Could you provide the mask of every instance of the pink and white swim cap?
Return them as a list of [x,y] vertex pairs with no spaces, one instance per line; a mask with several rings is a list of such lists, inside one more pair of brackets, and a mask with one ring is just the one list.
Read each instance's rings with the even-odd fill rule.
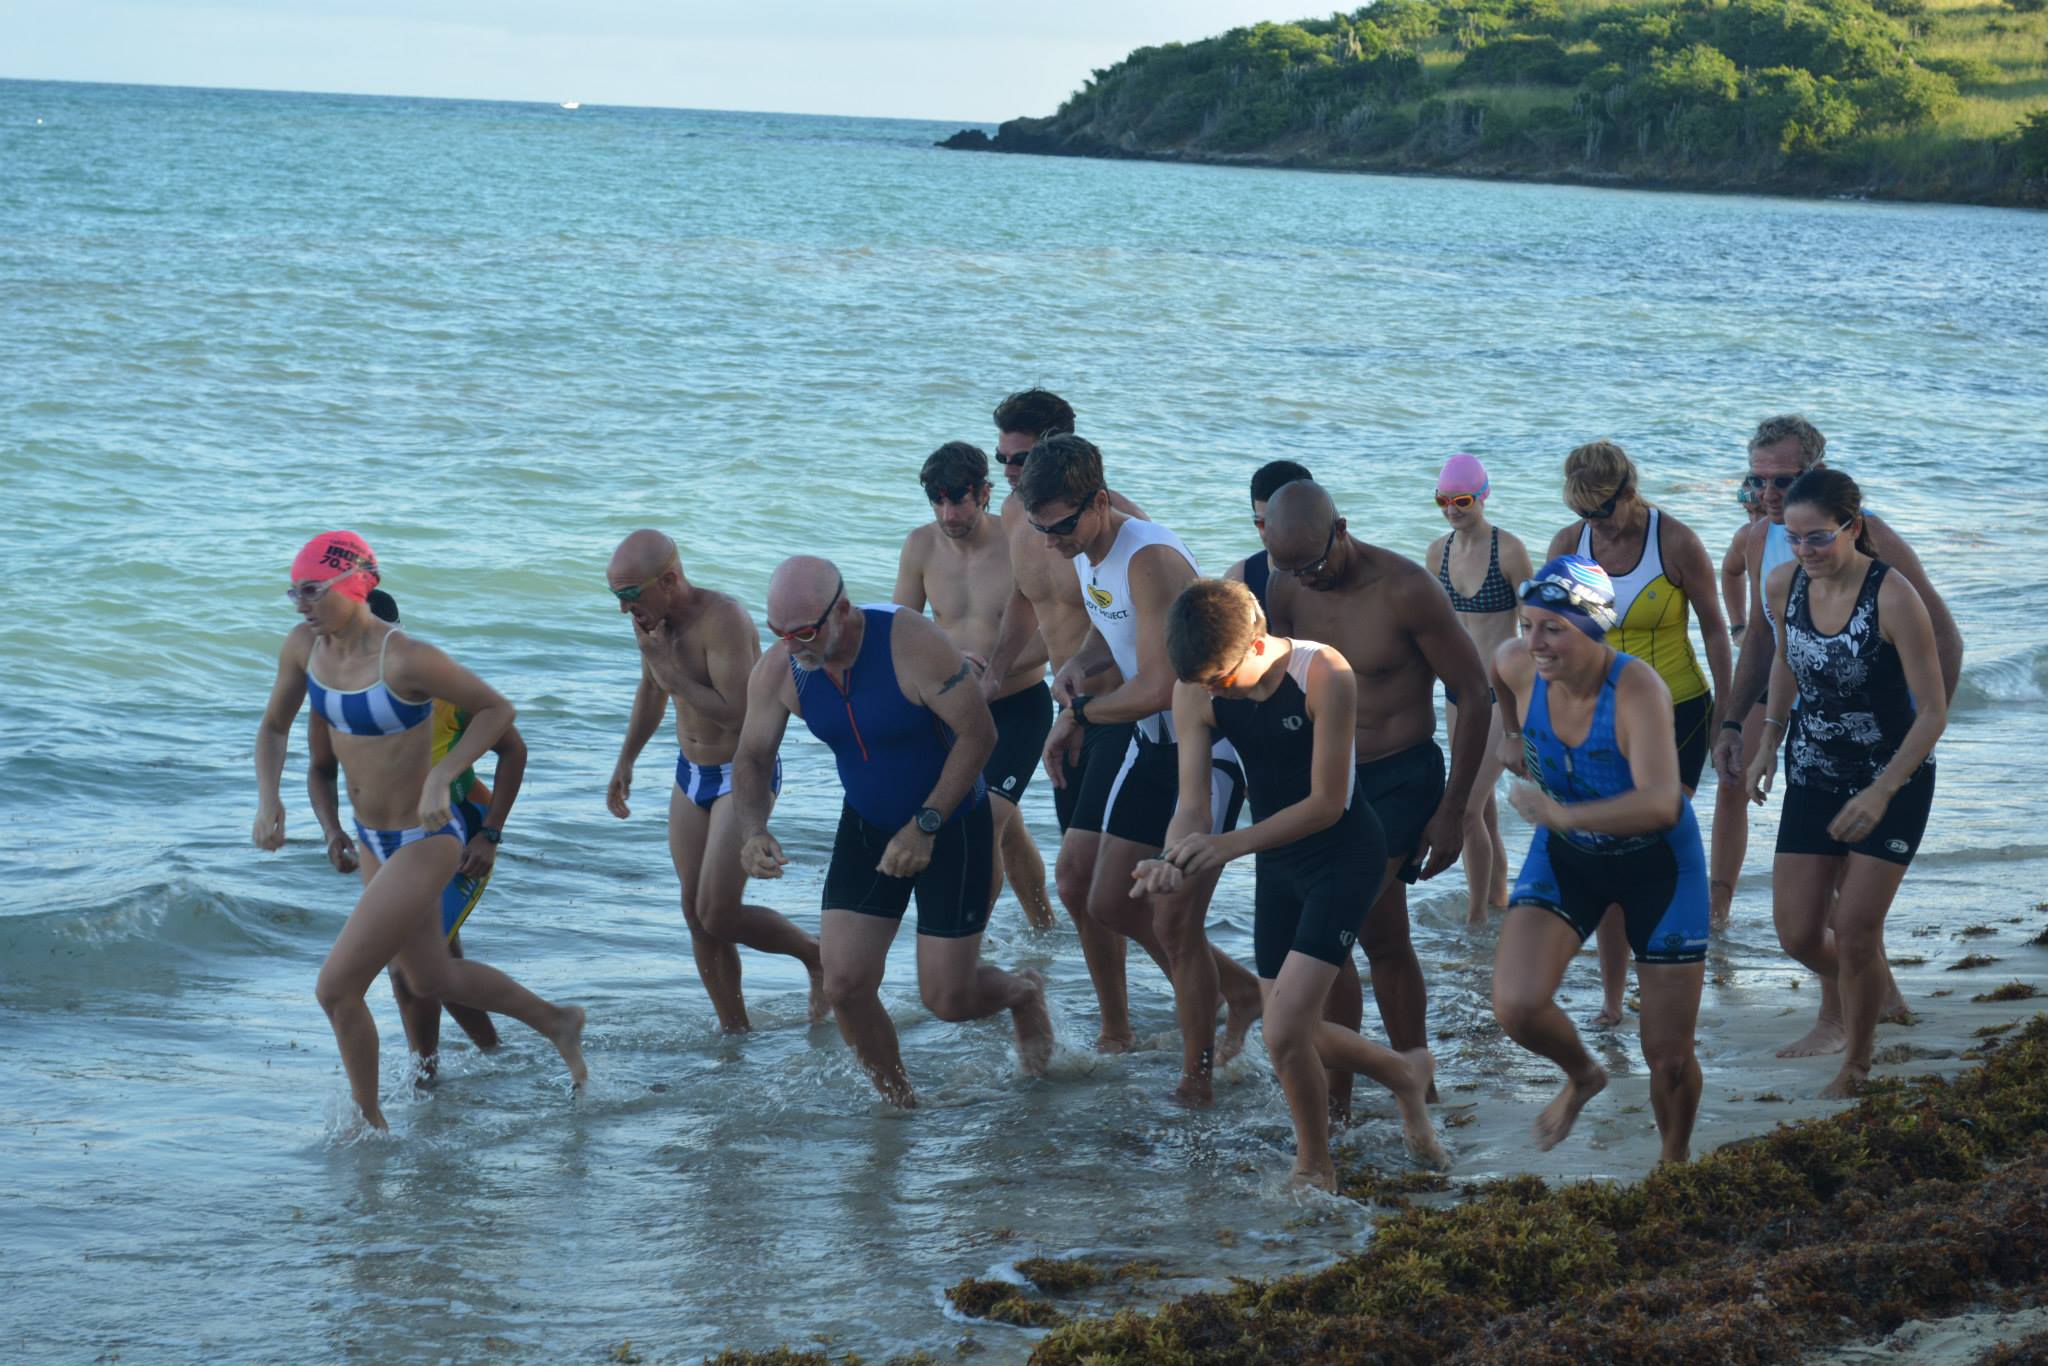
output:
[[375,557],[364,538],[352,531],[341,530],[322,533],[309,540],[294,559],[291,572],[294,584],[337,580],[330,590],[362,602],[381,579]]
[[1442,468],[1437,485],[1437,492],[1444,494],[1471,494],[1483,500],[1490,492],[1490,482],[1483,464],[1471,454],[1459,453],[1450,458]]

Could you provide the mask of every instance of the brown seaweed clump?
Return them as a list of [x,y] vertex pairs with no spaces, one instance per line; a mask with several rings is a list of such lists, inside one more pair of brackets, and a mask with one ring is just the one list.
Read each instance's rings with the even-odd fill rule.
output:
[[2015,1343],[1999,1345],[1977,1358],[1973,1366],[2044,1366],[2048,1361],[2048,1333],[2038,1333]]
[[1054,1259],[1040,1257],[1020,1260],[1016,1269],[1041,1292],[1050,1295],[1061,1295],[1096,1286],[1108,1279],[1107,1272],[1079,1258]]
[[1950,965],[1946,970],[1953,971],[1974,969],[1991,965],[2003,961],[1996,956],[1976,954],[1970,954]]
[[2037,995],[2035,987],[2028,983],[2020,981],[2013,981],[1987,992],[1972,997],[1972,1002],[1979,1003],[2005,1002],[2031,999]]
[[1531,1176],[1490,1183],[1454,1207],[1409,1209],[1384,1220],[1368,1248],[1318,1272],[1185,1297],[1151,1313],[1126,1312],[1060,1326],[1035,1347],[1034,1366],[1120,1366],[1125,1363],[1327,1363],[1331,1366],[1440,1362],[1557,1366],[1589,1360],[1714,1365],[1779,1361],[1849,1337],[1887,1333],[1908,1320],[1952,1314],[2004,1288],[2048,1292],[2048,1017],[2036,1017],[1976,1069],[1949,1083],[1935,1076],[1870,1084],[1852,1109],[1731,1144],[1688,1165],[1662,1168],[1638,1184],[1548,1186]]
[[1023,1288],[1004,1282],[970,1277],[950,1287],[944,1292],[956,1309],[968,1317],[1028,1327],[1041,1327],[1063,1322],[1067,1317],[1049,1302],[1029,1297]]

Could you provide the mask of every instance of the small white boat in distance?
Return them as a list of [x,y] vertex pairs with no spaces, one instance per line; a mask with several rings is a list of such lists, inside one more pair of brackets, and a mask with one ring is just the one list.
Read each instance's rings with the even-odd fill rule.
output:
[[580,101],[571,101],[561,102],[560,107],[564,110],[572,111],[580,109]]

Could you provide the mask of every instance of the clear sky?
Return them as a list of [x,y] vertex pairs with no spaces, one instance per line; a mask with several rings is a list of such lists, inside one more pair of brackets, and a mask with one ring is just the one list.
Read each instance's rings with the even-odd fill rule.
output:
[[988,121],[1049,113],[1096,68],[1109,65],[1139,45],[1206,37],[1240,24],[1324,13],[1330,5],[1294,0],[728,0],[62,0],[0,0],[0,77],[650,105]]

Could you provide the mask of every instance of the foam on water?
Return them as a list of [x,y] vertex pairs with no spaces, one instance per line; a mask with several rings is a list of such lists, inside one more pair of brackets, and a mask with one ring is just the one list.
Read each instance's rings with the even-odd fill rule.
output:
[[[1070,926],[1034,934],[1006,897],[984,952],[1046,971],[1060,1044],[1048,1080],[1021,1077],[1007,1020],[945,1026],[918,1003],[911,932],[893,949],[884,995],[926,1105],[911,1115],[881,1107],[833,1028],[804,1022],[805,978],[789,961],[744,954],[753,1036],[721,1037],[693,974],[661,825],[674,742],[648,748],[624,825],[602,808],[639,664],[602,572],[617,537],[646,522],[675,532],[692,575],[758,608],[773,563],[799,548],[836,556],[857,600],[885,599],[902,535],[929,516],[914,469],[943,440],[989,441],[993,401],[1037,381],[1072,397],[1113,478],[1218,570],[1253,547],[1243,490],[1256,463],[1285,454],[1314,468],[1362,536],[1415,555],[1442,529],[1428,494],[1445,453],[1473,449],[1488,461],[1495,519],[1539,549],[1565,517],[1557,470],[1572,444],[1612,435],[1642,463],[1646,489],[1720,552],[1734,531],[1743,437],[1764,413],[1803,407],[1884,515],[1919,547],[1971,644],[1926,844],[1890,922],[1892,941],[1931,961],[1902,975],[1916,1008],[1938,1012],[1954,930],[1990,924],[2001,971],[2041,975],[2026,916],[2048,872],[2032,802],[2048,767],[2048,620],[2029,605],[2048,400],[2048,316],[2012,283],[2038,277],[2038,215],[952,154],[925,145],[951,126],[826,119],[0,82],[0,112],[32,106],[48,127],[0,116],[0,366],[0,572],[0,1205],[11,1257],[0,1335],[6,1360],[557,1360],[605,1355],[623,1338],[664,1359],[829,1335],[869,1358],[959,1341],[931,1289],[1014,1260],[1019,1246],[1114,1247],[1171,1261],[1178,1289],[1317,1265],[1365,1236],[1362,1211],[1285,1191],[1289,1130],[1259,1035],[1220,1076],[1212,1112],[1165,1107],[1180,1062],[1169,996],[1139,955],[1130,972],[1138,1052],[1095,1056],[1096,1009]],[[295,736],[284,851],[251,849],[251,739],[290,613],[278,590],[303,535],[343,523],[371,539],[412,631],[449,649],[516,701],[533,759],[491,892],[463,934],[470,953],[589,1011],[590,1087],[571,1098],[552,1048],[510,1020],[490,1057],[446,1027],[437,1086],[413,1093],[386,988],[373,987],[391,1140],[349,1140],[347,1088],[311,982],[358,889],[322,858]],[[1493,933],[1466,938],[1457,874],[1414,894],[1446,1113],[1534,1112],[1555,1078],[1498,1034],[1487,1000]],[[1717,941],[1700,1033],[1711,1102],[1749,1066],[1724,1031],[1734,1015],[1806,1006],[1769,928],[1770,811],[1757,813],[1732,929]],[[839,801],[827,756],[797,728],[775,823],[793,866],[753,894],[812,928]],[[1642,1118],[1603,1108],[1543,1171],[1614,1175]],[[1522,1117],[1511,1141],[1481,1125],[1445,1131],[1463,1181],[1523,1169]],[[1392,1108],[1361,1083],[1350,1143],[1382,1168],[1405,1167]],[[1223,949],[1249,960],[1250,869],[1225,875],[1211,924]],[[1632,1039],[1594,1040],[1619,1096],[1642,1081]],[[988,1360],[1021,1361],[1031,1336],[975,1327]],[[1022,807],[1048,855],[1056,838],[1043,782]],[[1598,998],[1585,963],[1564,989],[1575,1019]],[[1528,833],[1502,804],[1512,860]]]

